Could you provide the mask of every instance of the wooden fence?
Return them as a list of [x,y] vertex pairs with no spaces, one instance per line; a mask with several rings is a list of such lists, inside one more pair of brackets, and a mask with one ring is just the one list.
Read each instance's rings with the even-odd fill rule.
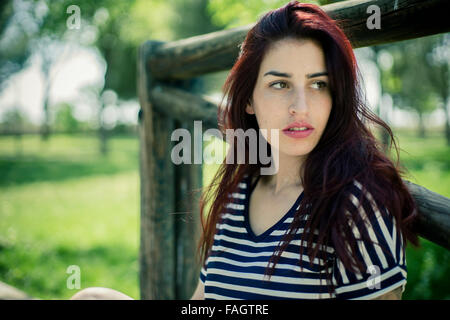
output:
[[[230,69],[239,53],[239,47],[252,25],[243,27],[206,34],[172,42],[148,41],[140,47],[138,61],[138,88],[141,107],[140,118],[141,221],[140,260],[140,285],[141,299],[187,299],[191,296],[198,281],[199,267],[195,262],[195,250],[200,230],[198,197],[191,197],[188,192],[202,187],[202,164],[174,165],[171,160],[171,132],[177,128],[186,128],[193,134],[193,120],[201,120],[203,129],[217,128],[217,105],[197,94],[196,77],[209,73]],[[450,31],[449,0],[350,0],[321,7],[334,19],[341,21],[344,31],[355,48],[381,44],[426,36]],[[420,209],[420,235],[450,250],[450,199],[406,181]],[[367,7],[374,4],[381,8],[381,29],[370,30],[366,27]],[[194,136],[193,146],[202,142],[202,135]]]

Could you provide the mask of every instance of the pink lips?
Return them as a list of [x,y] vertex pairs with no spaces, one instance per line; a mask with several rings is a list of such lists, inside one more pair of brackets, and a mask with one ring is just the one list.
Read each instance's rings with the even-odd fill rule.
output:
[[[303,138],[307,137],[312,133],[314,129],[309,123],[305,122],[301,121],[303,122],[296,122],[292,123],[282,130],[285,135],[294,138]],[[305,127],[309,129],[302,131],[292,131],[288,129],[293,127],[296,127],[298,128]]]

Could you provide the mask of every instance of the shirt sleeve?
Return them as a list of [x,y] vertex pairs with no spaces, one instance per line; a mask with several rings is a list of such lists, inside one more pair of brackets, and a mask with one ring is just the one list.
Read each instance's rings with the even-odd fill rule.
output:
[[[349,224],[357,242],[356,252],[359,261],[363,263],[366,273],[362,274],[358,271],[347,269],[337,255],[333,266],[333,282],[337,299],[373,299],[402,286],[402,293],[405,289],[407,274],[405,248],[402,236],[397,230],[394,218],[385,207],[377,206],[370,193],[365,191],[359,210],[356,211],[365,223],[360,223],[357,228],[352,218],[349,219]],[[355,210],[360,204],[358,200],[361,193],[361,185],[355,179],[353,188],[350,194],[351,202]],[[370,238],[371,242],[360,235],[365,232]]]

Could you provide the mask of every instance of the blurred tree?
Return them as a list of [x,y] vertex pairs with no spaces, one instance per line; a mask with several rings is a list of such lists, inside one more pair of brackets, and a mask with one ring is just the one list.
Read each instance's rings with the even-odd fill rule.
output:
[[431,101],[442,107],[445,119],[445,133],[447,144],[450,147],[450,117],[449,113],[450,95],[450,35],[447,33],[424,38],[423,42],[425,50],[425,56],[426,74],[436,94],[437,101]]
[[[75,43],[82,46],[96,47],[105,60],[107,67],[105,77],[104,88],[97,93],[101,95],[103,90],[114,90],[123,99],[136,98],[136,59],[138,46],[147,39],[159,39],[169,40],[174,37],[169,26],[173,13],[168,4],[161,0],[153,0],[149,2],[144,0],[126,1],[100,0],[96,1],[88,0],[77,1],[76,5],[79,9],[80,15],[79,28],[69,28],[69,22],[73,13],[67,9],[72,5],[74,1],[66,0],[59,1],[37,0],[21,0],[30,4],[47,8],[38,26],[38,31],[34,34],[36,46],[32,49],[41,48],[42,68],[44,79],[44,108],[45,119],[42,128],[43,135],[47,135],[49,131],[49,125],[48,94],[51,84],[50,72],[52,65],[61,54],[56,54],[55,47],[51,48],[51,43],[59,42],[60,44]],[[101,133],[103,128],[100,122],[100,137],[106,137]]]
[[14,8],[12,0],[4,0],[0,2],[0,91],[4,88],[7,79],[12,75],[23,69],[30,54],[29,41],[33,31],[33,25],[27,24],[26,21],[27,15],[20,16]]
[[58,70],[55,69],[55,65],[63,59],[67,59],[68,51],[69,46],[63,42],[61,42],[43,35],[35,45],[36,50],[41,59],[41,72],[43,80],[43,99],[42,104],[43,108],[44,118],[41,128],[41,136],[42,140],[47,140],[49,137],[51,132],[50,123],[51,121],[50,116],[51,112],[50,107],[50,91],[55,77]]
[[[378,116],[389,125],[388,112],[387,107],[385,103],[387,97],[390,97],[389,93],[385,92],[383,84],[383,71],[388,71],[392,66],[392,57],[390,54],[383,50],[381,46],[373,46],[370,48],[374,54],[373,57],[373,61],[377,64],[379,71],[381,83],[380,98],[378,102],[377,109]],[[385,152],[387,153],[389,148],[390,138],[389,133],[385,130],[381,130],[381,141]]]
[[219,22],[213,22],[211,11],[208,10],[209,0],[171,0],[169,2],[173,8],[174,18],[170,24],[176,38],[176,39],[180,39],[221,30],[226,26]]
[[15,107],[9,109],[3,113],[1,125],[4,132],[5,131],[11,133],[17,133],[22,131],[22,126],[26,123],[26,119],[24,115],[22,113],[19,108]]
[[2,117],[1,128],[3,134],[13,134],[15,137],[15,150],[16,156],[21,156],[23,148],[22,143],[23,128],[27,122],[27,120],[18,107],[15,107],[10,109],[3,113]]
[[60,103],[54,106],[55,112],[54,121],[53,125],[55,130],[60,131],[67,133],[74,133],[80,130],[80,124],[78,120],[74,116],[74,108],[70,103],[64,102],[65,103]]
[[12,0],[5,0],[1,2],[0,3],[0,34],[4,34],[3,33],[6,28],[13,13],[13,9]]
[[61,47],[61,41],[59,46],[54,44],[58,37],[53,34],[48,32],[42,27],[48,12],[48,7],[45,1],[16,0],[18,1],[7,1],[1,2],[0,9],[0,16],[5,19],[0,21],[0,33],[1,37],[0,44],[0,90],[8,78],[24,68],[32,54],[37,54],[40,58],[44,92],[42,101],[44,118],[41,128],[41,135],[44,141],[47,139],[50,133],[50,125],[49,94],[52,82],[52,76],[51,71],[55,61],[60,57],[62,52]]
[[[429,73],[440,72],[435,68],[425,63],[427,55],[430,53],[430,46],[426,45],[428,38],[420,38],[391,44],[386,44],[374,47],[380,67],[382,89],[391,95],[395,106],[404,109],[416,112],[419,120],[418,133],[418,137],[424,137],[426,133],[426,129],[424,121],[424,116],[434,110],[438,107],[437,93],[436,89],[427,78]],[[392,60],[387,63],[383,66],[383,60]]]

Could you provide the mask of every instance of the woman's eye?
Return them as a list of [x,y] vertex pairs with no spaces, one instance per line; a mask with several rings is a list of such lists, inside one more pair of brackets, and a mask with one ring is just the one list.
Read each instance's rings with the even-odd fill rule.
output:
[[327,83],[323,81],[317,81],[315,82],[311,85],[315,88],[319,89],[319,90],[323,89],[327,87]]
[[275,82],[270,85],[270,86],[275,88],[278,89],[282,89],[287,87],[287,83],[282,81],[278,81],[280,82]]

